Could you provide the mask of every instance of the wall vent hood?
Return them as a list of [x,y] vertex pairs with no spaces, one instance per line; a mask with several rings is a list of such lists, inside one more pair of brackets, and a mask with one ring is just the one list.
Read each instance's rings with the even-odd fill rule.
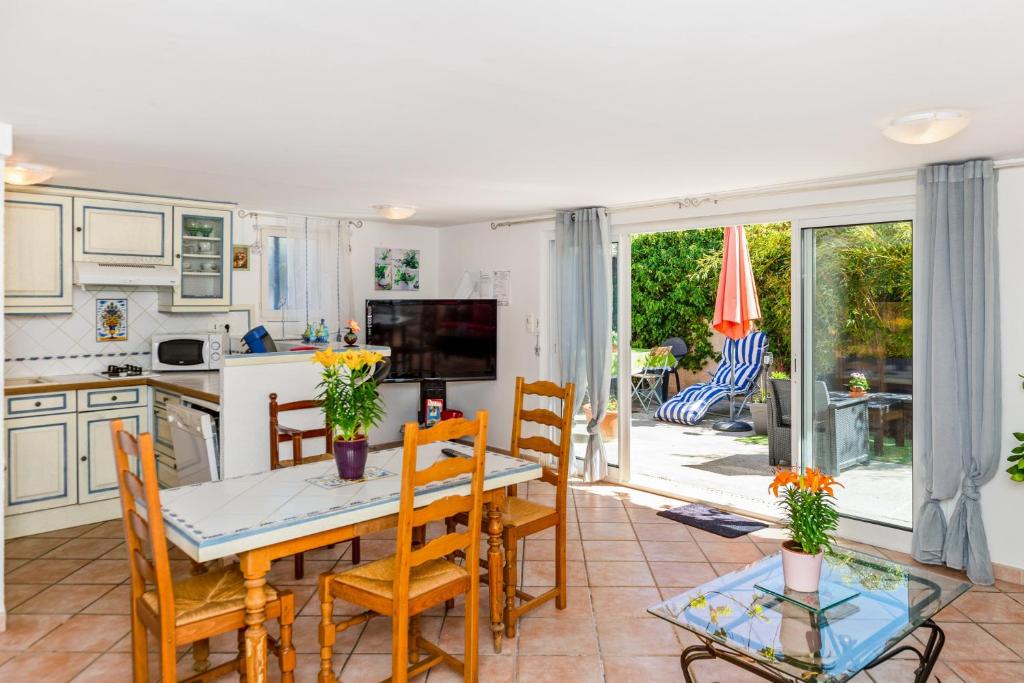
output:
[[180,275],[176,267],[163,265],[75,262],[73,283],[83,288],[118,285],[140,287],[174,287],[180,285]]

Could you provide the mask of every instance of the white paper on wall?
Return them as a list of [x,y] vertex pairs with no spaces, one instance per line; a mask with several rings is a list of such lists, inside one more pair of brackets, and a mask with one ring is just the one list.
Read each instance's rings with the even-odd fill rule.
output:
[[493,271],[493,298],[497,299],[498,306],[508,306],[510,302],[510,270]]

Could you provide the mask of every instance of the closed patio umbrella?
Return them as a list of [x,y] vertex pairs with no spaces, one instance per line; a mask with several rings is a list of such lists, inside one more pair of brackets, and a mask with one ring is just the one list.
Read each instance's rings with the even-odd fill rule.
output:
[[[724,227],[723,259],[713,320],[713,328],[734,341],[742,340],[753,328],[753,321],[760,319],[761,313],[747,245],[744,226],[738,225]],[[730,418],[713,424],[714,429],[721,431],[745,431],[750,428],[746,423],[736,420],[734,399],[736,358],[727,359],[730,364]]]

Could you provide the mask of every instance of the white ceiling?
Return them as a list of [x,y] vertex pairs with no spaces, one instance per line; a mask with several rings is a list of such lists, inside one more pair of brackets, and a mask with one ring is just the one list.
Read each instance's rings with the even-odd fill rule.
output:
[[[449,225],[546,211],[556,207],[624,203],[895,168],[968,157],[1024,155],[1024,2],[924,0],[669,2],[607,0],[342,2],[334,1],[179,0],[162,4],[123,0],[4,0],[0,8],[0,120],[15,125],[15,158],[57,166],[59,184],[240,201],[245,207],[359,215],[376,203],[416,204],[418,224]],[[903,146],[879,135],[878,124],[893,115],[938,106],[973,110],[972,127],[952,140],[926,147]]]

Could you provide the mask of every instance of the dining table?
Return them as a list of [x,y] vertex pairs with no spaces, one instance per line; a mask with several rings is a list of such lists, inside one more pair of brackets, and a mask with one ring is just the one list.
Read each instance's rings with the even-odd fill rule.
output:
[[[161,490],[162,515],[168,540],[198,564],[237,556],[246,583],[246,612],[245,653],[246,681],[264,683],[267,679],[267,633],[265,626],[265,578],[274,560],[397,526],[404,450],[400,447],[369,452],[364,478],[354,481],[340,480],[334,460],[322,460],[276,470]],[[536,462],[487,451],[484,490],[491,631],[495,652],[500,652],[503,631],[502,542],[502,517],[507,487],[541,477],[542,467]],[[470,477],[466,475],[416,488],[414,504],[418,507],[450,495],[470,495]],[[416,469],[421,470],[450,456],[441,452],[448,448],[469,456],[471,446],[443,441],[418,448]]]

